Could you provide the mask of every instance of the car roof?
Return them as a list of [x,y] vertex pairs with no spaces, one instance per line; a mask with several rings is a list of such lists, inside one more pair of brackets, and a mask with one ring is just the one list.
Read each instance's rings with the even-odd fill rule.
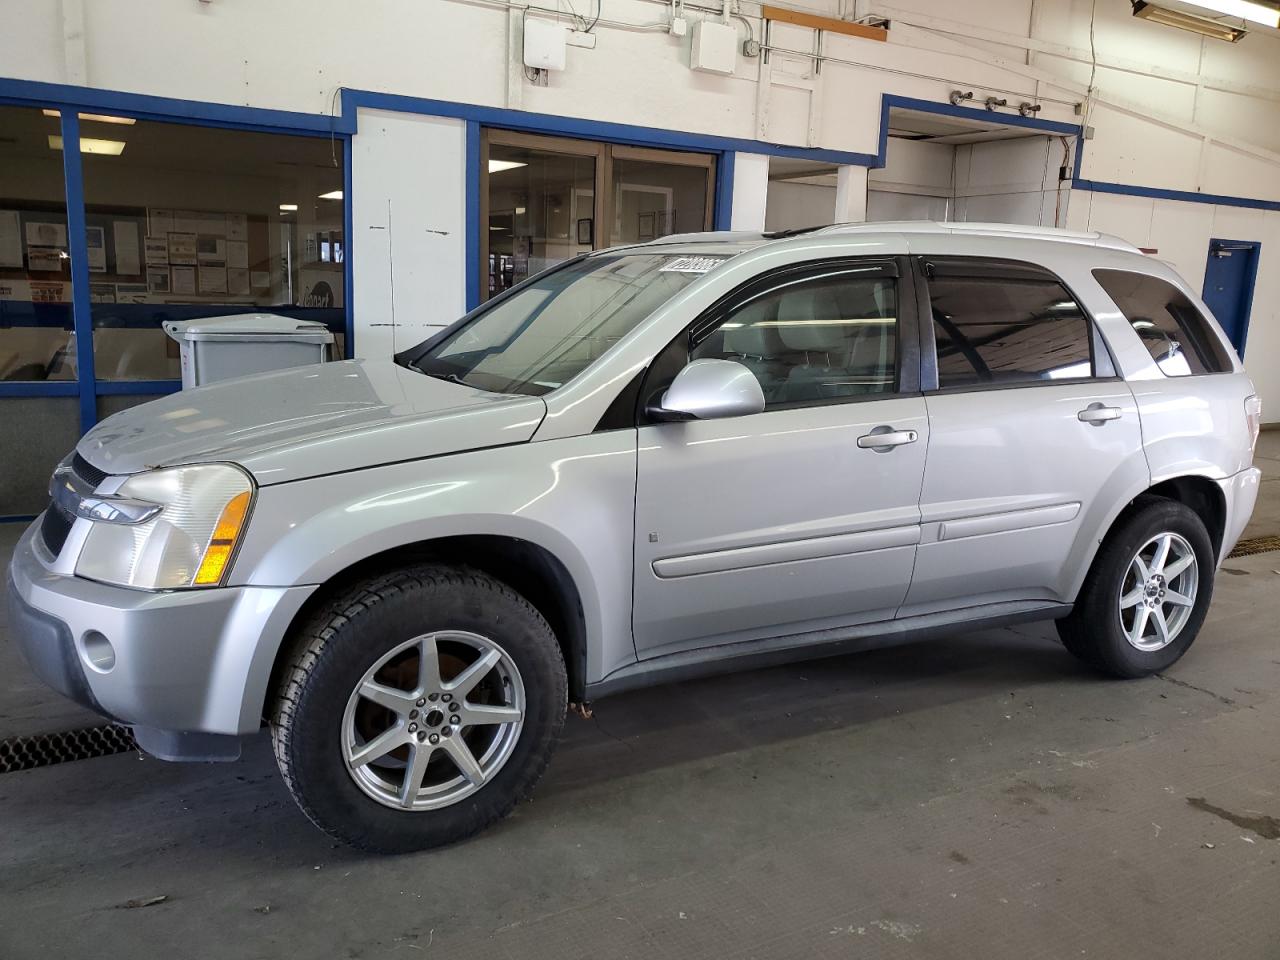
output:
[[779,242],[795,236],[808,235],[838,236],[847,235],[865,239],[894,236],[926,234],[1008,239],[1013,241],[1040,240],[1091,246],[1141,254],[1140,250],[1123,239],[1107,234],[1019,224],[927,221],[922,220],[822,225],[801,229],[766,232],[746,232],[720,231],[671,235],[641,245],[645,247],[662,246],[693,247],[704,244],[712,244],[741,251],[772,242]]

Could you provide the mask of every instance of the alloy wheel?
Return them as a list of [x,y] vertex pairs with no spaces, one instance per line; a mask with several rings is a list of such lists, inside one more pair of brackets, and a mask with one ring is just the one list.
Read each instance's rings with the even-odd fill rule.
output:
[[1190,618],[1195,605],[1199,583],[1198,561],[1190,543],[1178,533],[1164,532],[1153,537],[1138,550],[1128,565],[1120,590],[1118,609],[1121,628],[1131,646],[1143,652],[1153,652],[1164,648],[1178,636]]
[[342,720],[342,749],[347,770],[363,792],[383,805],[403,810],[431,810],[454,804],[484,787],[509,759],[522,730],[525,714],[525,692],[518,668],[503,648],[492,639],[467,631],[438,631],[412,638],[389,651],[364,674],[350,695]]

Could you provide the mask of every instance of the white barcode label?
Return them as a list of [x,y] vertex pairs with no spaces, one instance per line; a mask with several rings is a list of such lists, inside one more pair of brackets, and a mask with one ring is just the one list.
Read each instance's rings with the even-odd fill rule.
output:
[[708,272],[723,262],[724,257],[700,256],[683,256],[675,258],[660,268],[660,272],[674,272],[702,274]]

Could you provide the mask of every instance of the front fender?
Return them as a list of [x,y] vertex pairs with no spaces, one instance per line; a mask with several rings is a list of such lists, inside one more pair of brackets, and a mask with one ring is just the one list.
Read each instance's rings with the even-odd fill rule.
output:
[[516,538],[536,544],[556,557],[572,577],[581,599],[587,634],[587,682],[592,682],[635,658],[630,625],[633,518],[636,459],[636,431],[624,430],[538,443],[529,443],[330,475],[262,488],[230,579],[233,584],[288,586],[321,584],[369,557],[400,547],[453,536],[490,535]]

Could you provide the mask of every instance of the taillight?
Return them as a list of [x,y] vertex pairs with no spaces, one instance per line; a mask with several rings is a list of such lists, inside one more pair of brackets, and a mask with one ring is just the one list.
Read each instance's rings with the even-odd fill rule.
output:
[[1246,418],[1250,436],[1250,442],[1251,454],[1256,446],[1261,426],[1261,415],[1262,407],[1260,398],[1256,395],[1251,395],[1244,400]]

